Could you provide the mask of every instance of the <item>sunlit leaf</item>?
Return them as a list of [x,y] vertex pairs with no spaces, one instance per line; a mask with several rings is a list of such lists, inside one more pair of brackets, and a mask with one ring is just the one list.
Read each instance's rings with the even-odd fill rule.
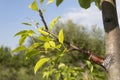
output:
[[21,36],[19,40],[19,45],[21,45],[26,41],[24,40],[28,37],[25,35],[21,35]]
[[93,66],[91,66],[90,71],[93,72]]
[[40,0],[41,5],[44,1],[45,0]]
[[11,51],[13,52],[17,52],[25,50],[27,48],[24,46],[20,46]]
[[44,45],[45,50],[46,49],[50,48],[50,46],[49,42],[45,42]]
[[49,4],[50,4],[54,2],[54,0],[50,0],[46,3]]
[[36,64],[34,68],[34,71],[35,75],[38,70],[39,69],[43,66],[41,65],[43,65],[51,59],[49,58],[43,58],[39,60]]
[[50,75],[51,74],[47,71],[46,70],[43,74],[43,78],[44,78],[48,79]]
[[25,22],[21,23],[28,26],[32,26],[32,24]]
[[61,48],[62,45],[60,44],[56,46],[57,49]]
[[35,50],[27,51],[26,53],[26,57],[29,58],[39,53],[40,51],[33,49]]
[[54,48],[56,47],[54,46],[56,46],[54,41],[49,41],[50,46]]
[[51,21],[50,25],[50,29],[51,29],[55,26],[56,22],[60,19],[60,16],[55,18]]
[[87,64],[90,69],[91,72],[93,72],[93,66],[90,61],[86,61]]
[[65,64],[64,63],[60,63],[58,67],[59,68],[64,68],[65,66]]
[[59,42],[62,44],[63,44],[64,38],[63,30],[62,28],[59,32],[58,37]]
[[40,43],[34,43],[29,47],[29,51],[31,51],[37,47],[40,46]]
[[49,33],[45,31],[40,28],[38,28],[38,32],[43,35],[47,35],[45,36],[49,35]]
[[90,61],[86,61],[87,65],[90,67],[91,66],[91,62]]
[[39,36],[38,38],[39,40],[47,42],[51,40],[49,37],[43,36]]
[[56,73],[56,80],[60,80],[61,73],[60,75],[60,73]]
[[79,4],[81,7],[86,9],[90,7],[91,1],[92,0],[78,0]]
[[56,5],[59,6],[63,1],[64,0],[56,0]]
[[35,11],[36,11],[40,10],[38,9],[38,5],[36,0],[34,0],[32,4],[29,5],[29,9],[30,8]]
[[26,33],[26,35],[31,36],[36,33],[32,30],[28,30]]
[[33,36],[31,35],[36,33],[32,30],[23,30],[15,34],[15,36],[24,35]]
[[24,30],[19,32],[18,32],[14,35],[17,36],[22,35],[26,33],[26,30]]

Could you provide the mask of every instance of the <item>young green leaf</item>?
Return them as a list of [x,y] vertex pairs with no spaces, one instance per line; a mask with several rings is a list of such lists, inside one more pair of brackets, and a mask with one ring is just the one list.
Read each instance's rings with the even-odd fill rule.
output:
[[53,3],[55,1],[53,0],[49,0],[47,3],[47,5]]
[[16,33],[15,36],[17,36],[25,34],[27,31],[28,30],[23,30],[21,31]]
[[58,37],[59,42],[62,44],[63,44],[64,38],[63,30],[62,28],[59,32]]
[[37,47],[40,46],[40,43],[36,43],[32,44],[29,48],[29,51],[31,51]]
[[51,29],[55,26],[56,22],[60,19],[60,16],[59,16],[55,18],[51,21],[50,25],[50,29]]
[[64,63],[60,63],[58,66],[59,70],[61,68],[64,68],[66,65]]
[[91,66],[90,71],[93,72],[93,68],[94,70],[93,66]]
[[90,61],[86,61],[86,62],[89,68],[90,66],[91,68],[91,64],[92,65]]
[[14,52],[12,53],[22,51],[26,49],[26,47],[24,46],[20,46],[11,51]]
[[49,58],[43,58],[39,60],[36,64],[34,68],[34,71],[35,75],[38,70],[39,69],[43,66],[41,65],[43,65],[51,59]]
[[21,45],[26,41],[24,40],[28,37],[25,35],[21,35],[21,36],[19,40],[19,45]]
[[46,36],[50,34],[49,33],[45,31],[40,28],[38,28],[38,32],[41,34]]
[[62,45],[60,44],[55,46],[57,47],[55,48],[60,49]]
[[41,5],[44,1],[45,0],[40,0]]
[[49,47],[50,49],[50,45],[49,42],[45,42],[44,44],[44,48],[47,50]]
[[78,0],[79,4],[81,7],[86,9],[90,7],[91,1],[92,0]]
[[35,11],[38,11],[39,10],[38,5],[36,0],[34,0],[32,4],[28,5],[30,6],[28,7]]
[[28,26],[32,26],[32,24],[25,22],[21,23]]
[[39,40],[47,42],[51,40],[49,37],[43,36],[39,36],[38,38]]
[[24,35],[33,36],[31,35],[36,33],[32,30],[23,30],[15,34],[15,36]]
[[36,33],[32,30],[27,30],[26,35],[31,36]]
[[87,64],[91,72],[93,72],[93,66],[90,61],[86,61]]
[[56,47],[54,46],[56,46],[54,41],[49,41],[50,46],[54,48]]
[[56,5],[59,6],[63,1],[64,0],[56,0]]
[[33,56],[38,54],[40,51],[33,49],[35,50],[27,51],[26,53],[26,57],[29,58]]

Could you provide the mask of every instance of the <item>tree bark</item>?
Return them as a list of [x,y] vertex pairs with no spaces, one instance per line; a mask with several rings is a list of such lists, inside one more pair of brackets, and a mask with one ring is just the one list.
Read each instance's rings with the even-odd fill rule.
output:
[[116,6],[115,0],[103,0],[102,3],[102,9],[103,21],[105,32],[105,41],[106,55],[112,54],[113,55],[112,60],[112,61],[108,70],[108,80],[120,80],[120,31],[118,21]]

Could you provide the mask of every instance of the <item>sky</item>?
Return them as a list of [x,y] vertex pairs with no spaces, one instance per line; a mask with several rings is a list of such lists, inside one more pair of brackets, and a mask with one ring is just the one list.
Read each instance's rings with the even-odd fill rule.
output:
[[[31,21],[27,19],[37,20],[36,21],[40,22],[40,23],[42,26],[41,21],[40,17],[39,17],[37,12],[35,12],[28,8],[28,5],[34,0],[0,0],[0,46],[2,45],[7,46],[11,48],[14,48],[18,46],[19,37],[14,37],[14,34],[20,31],[21,30],[32,29],[36,29],[33,27],[28,27],[20,23],[25,22],[29,22]],[[41,8],[46,8],[46,12],[44,14],[47,24],[49,24],[51,20],[57,16],[61,16],[61,21],[65,22],[66,21],[70,19],[74,22],[78,24],[84,25],[89,27],[93,25],[97,25],[99,27],[103,28],[102,17],[101,11],[92,3],[91,7],[88,9],[87,10],[85,9],[80,8],[80,7],[77,0],[64,0],[64,2],[58,7],[56,7],[55,3],[49,5],[45,7],[46,6],[38,6]],[[117,5],[119,21],[120,23],[120,0],[115,0],[117,1]]]

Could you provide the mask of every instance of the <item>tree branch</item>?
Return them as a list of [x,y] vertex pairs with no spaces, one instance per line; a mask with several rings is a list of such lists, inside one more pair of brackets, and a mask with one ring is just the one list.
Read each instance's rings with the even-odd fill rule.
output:
[[[87,55],[88,59],[93,62],[105,68],[103,65],[104,60],[105,59],[101,57],[96,55],[92,52],[78,48],[78,47],[65,40],[64,39],[64,43],[68,45],[70,48],[69,52],[70,51],[78,50],[77,51],[84,54],[85,55]],[[42,10],[39,10],[40,18],[41,18],[47,32],[50,34],[58,41],[58,38],[55,34],[48,31],[48,27],[45,20],[43,15],[41,11]]]
[[40,8],[39,10],[39,14],[43,23],[45,27],[46,31],[48,31],[48,27],[43,15],[42,11],[41,10]]

